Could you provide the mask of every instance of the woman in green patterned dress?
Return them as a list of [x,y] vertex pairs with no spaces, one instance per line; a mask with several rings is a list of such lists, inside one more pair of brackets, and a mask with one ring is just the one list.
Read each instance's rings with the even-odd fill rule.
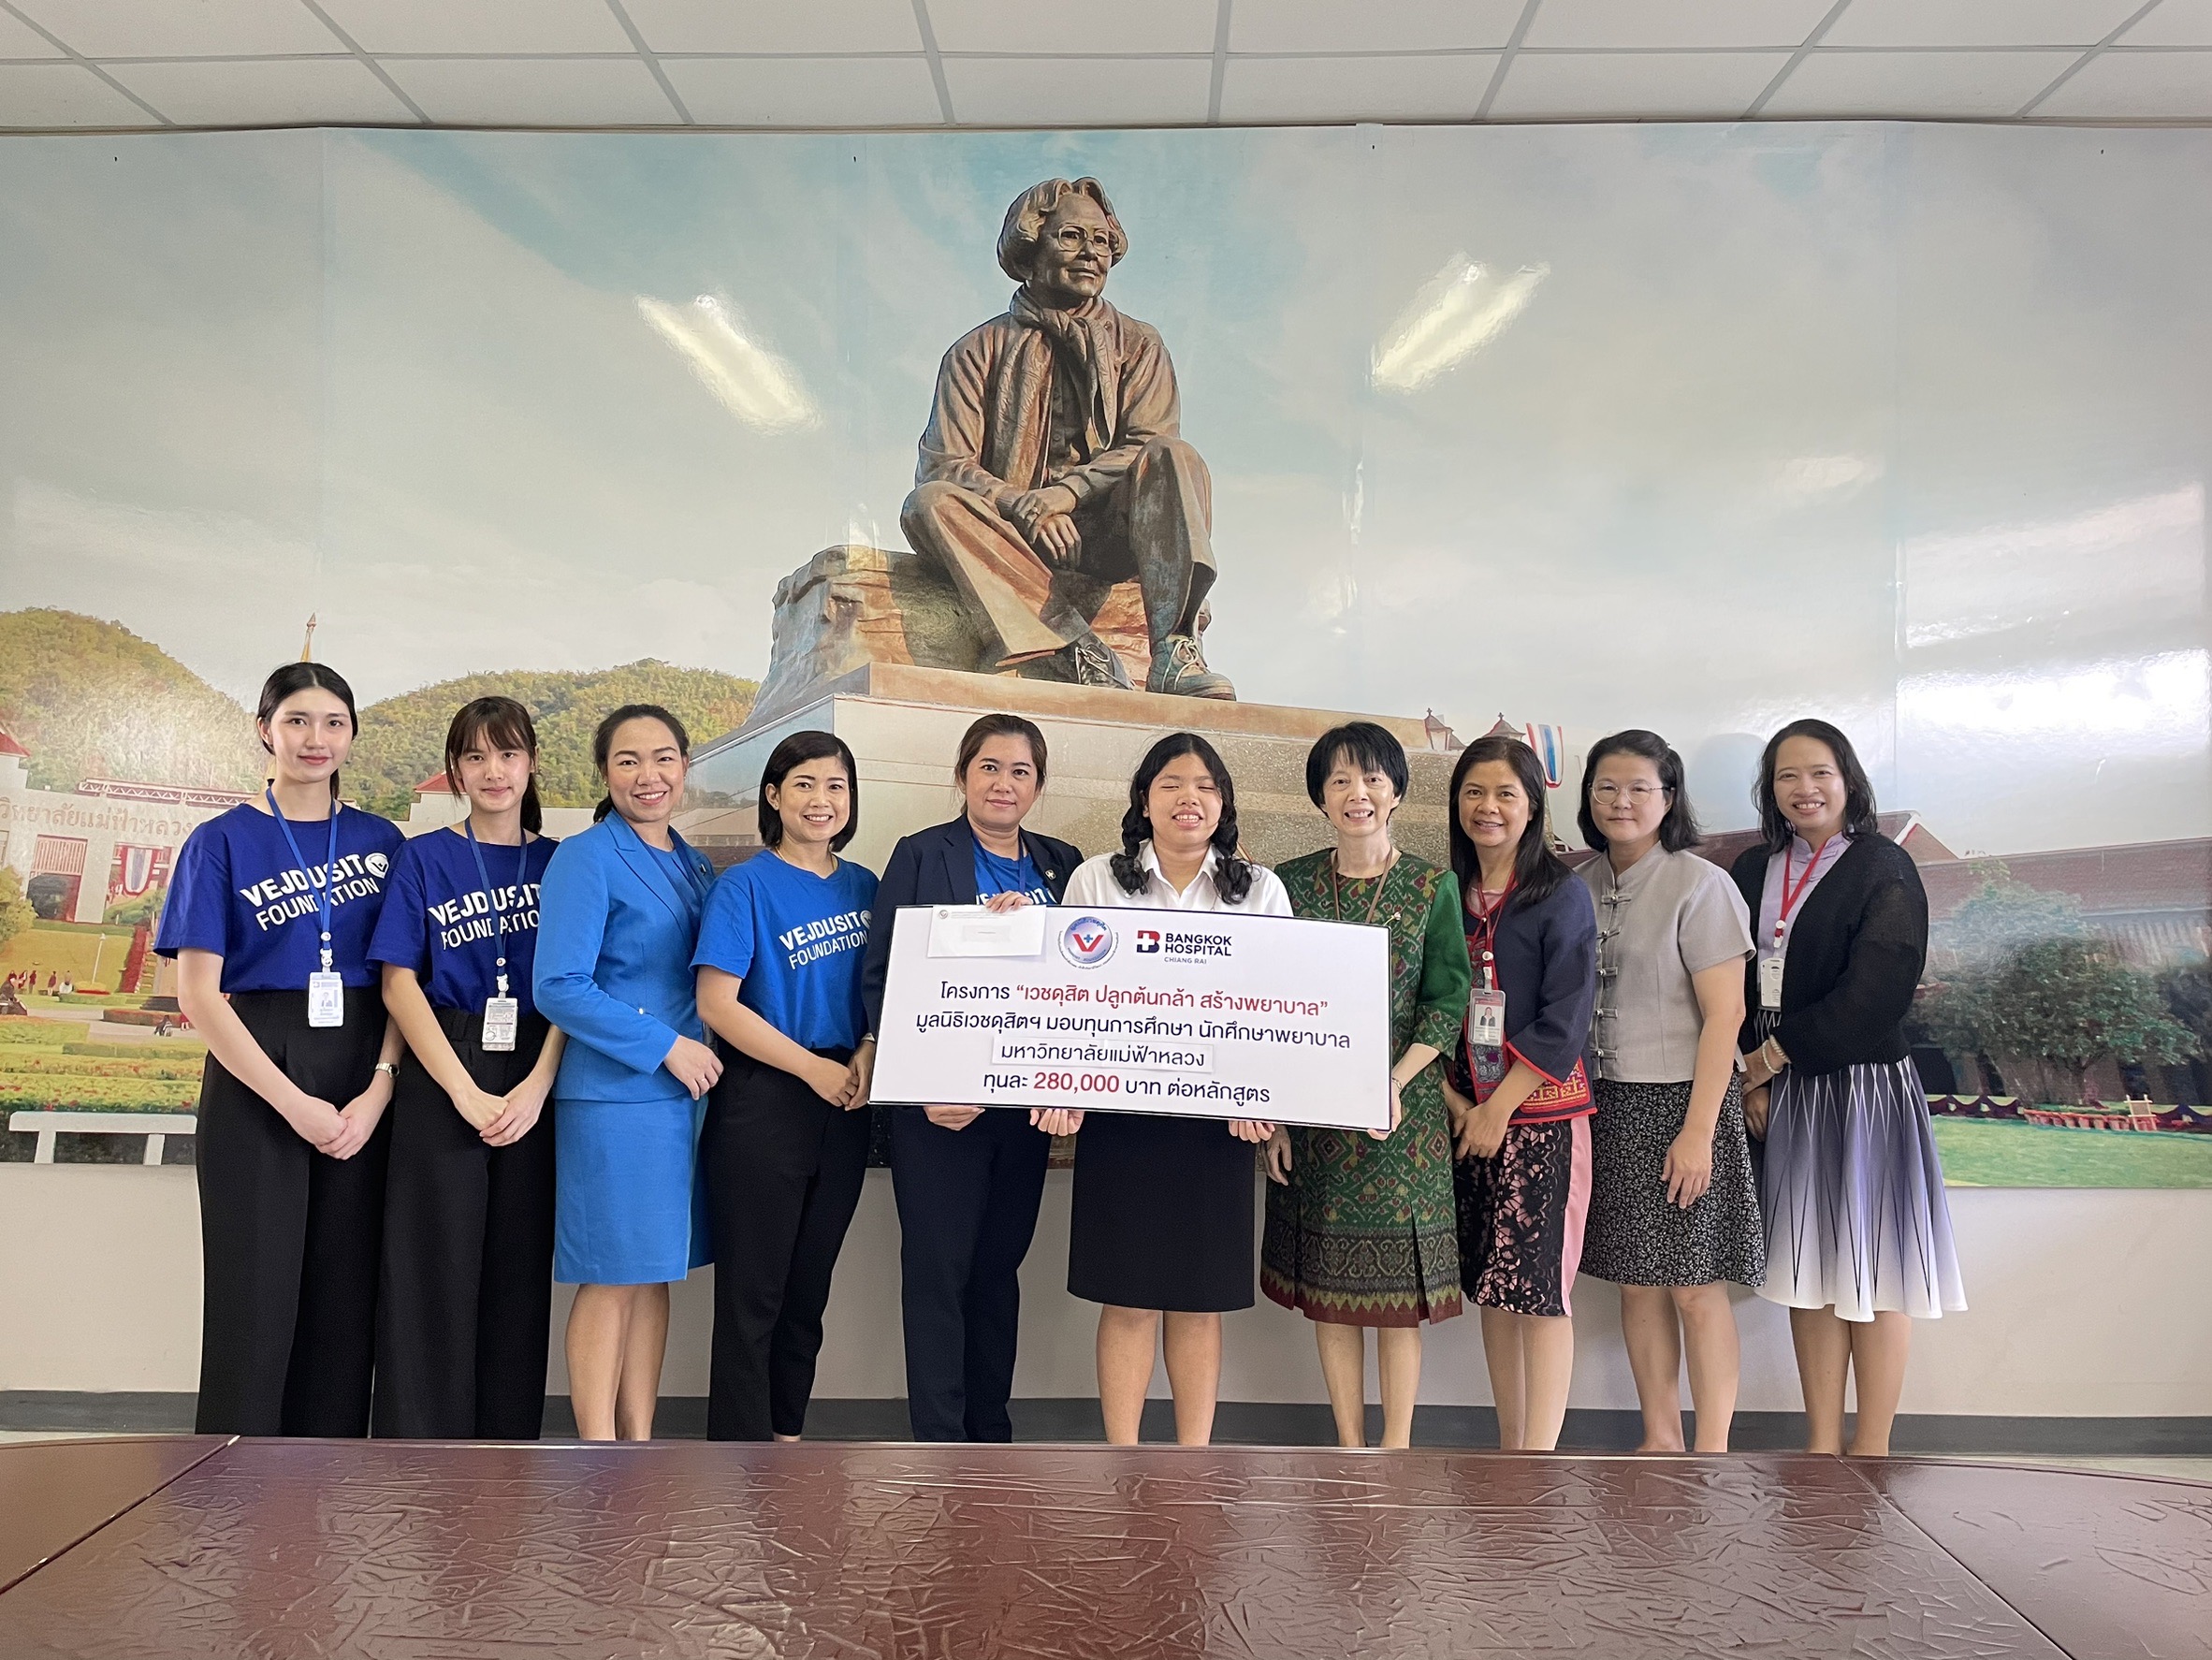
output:
[[1364,1328],[1375,1329],[1385,1448],[1408,1446],[1420,1368],[1422,1322],[1450,1318],[1462,1307],[1452,1148],[1436,1061],[1459,1038],[1472,979],[1453,873],[1395,848],[1389,824],[1409,784],[1407,761],[1398,739],[1378,725],[1356,721],[1323,735],[1307,757],[1307,791],[1336,831],[1336,845],[1277,867],[1298,916],[1387,926],[1390,935],[1392,1130],[1383,1133],[1304,1128],[1279,1128],[1266,1148],[1270,1185],[1262,1249],[1261,1288],[1269,1297],[1314,1320],[1319,1356],[1342,1447],[1364,1445]]

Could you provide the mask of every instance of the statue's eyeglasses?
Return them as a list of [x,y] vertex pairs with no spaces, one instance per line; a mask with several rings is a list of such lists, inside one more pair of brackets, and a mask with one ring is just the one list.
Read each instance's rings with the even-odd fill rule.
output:
[[1068,226],[1052,234],[1050,239],[1065,251],[1079,252],[1087,245],[1110,254],[1112,250],[1112,237],[1105,230],[1086,231],[1081,226]]

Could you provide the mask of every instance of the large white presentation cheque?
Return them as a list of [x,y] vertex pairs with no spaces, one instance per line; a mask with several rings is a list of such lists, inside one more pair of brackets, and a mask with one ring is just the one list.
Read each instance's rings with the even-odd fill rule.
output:
[[872,1091],[878,1101],[1122,1111],[1384,1130],[1390,1124],[1389,933],[1378,926],[1227,912],[1029,907],[997,915],[977,906],[903,907],[895,915]]

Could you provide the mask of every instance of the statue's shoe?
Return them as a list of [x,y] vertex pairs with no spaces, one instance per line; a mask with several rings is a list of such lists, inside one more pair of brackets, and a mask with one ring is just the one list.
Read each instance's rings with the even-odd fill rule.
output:
[[1081,685],[1132,689],[1132,683],[1122,659],[1094,633],[1087,631],[1063,648],[1071,660],[1074,680]]
[[1234,701],[1236,693],[1229,677],[1207,668],[1199,641],[1191,635],[1171,635],[1155,646],[1145,690],[1156,693],[1204,697]]
[[1088,631],[1048,656],[1027,661],[1019,672],[1026,677],[1076,685],[1129,690],[1133,686],[1122,659],[1095,633]]

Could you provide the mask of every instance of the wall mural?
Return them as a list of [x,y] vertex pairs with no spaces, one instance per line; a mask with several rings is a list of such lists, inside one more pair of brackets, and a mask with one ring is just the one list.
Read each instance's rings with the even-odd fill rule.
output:
[[[787,715],[856,662],[923,668],[1398,717],[1441,750],[1502,721],[1553,762],[1570,842],[1580,752],[1602,732],[1648,725],[1681,749],[1713,858],[1748,839],[1750,773],[1766,733],[1802,713],[1836,720],[1870,762],[1889,833],[1917,860],[1937,921],[1914,1029],[1949,1179],[1995,1186],[2212,1186],[2212,783],[2205,530],[2212,362],[2212,133],[1795,124],[806,137],[327,133],[7,139],[0,152],[0,1157],[187,1161],[201,1054],[146,945],[178,845],[262,776],[245,704],[271,665],[307,648],[348,675],[365,703],[348,796],[416,830],[458,816],[436,776],[444,721],[467,696],[508,691],[537,711],[556,831],[598,795],[585,750],[598,714],[633,697],[670,704],[705,737]],[[1076,408],[1053,408],[1000,240],[1008,203],[1042,179],[1097,179],[1020,221],[1069,291],[1112,298],[1054,347],[1092,366]],[[1131,438],[1113,474],[1049,484],[1041,447],[1073,421]],[[742,779],[701,772],[692,824],[703,843],[741,818]]]

